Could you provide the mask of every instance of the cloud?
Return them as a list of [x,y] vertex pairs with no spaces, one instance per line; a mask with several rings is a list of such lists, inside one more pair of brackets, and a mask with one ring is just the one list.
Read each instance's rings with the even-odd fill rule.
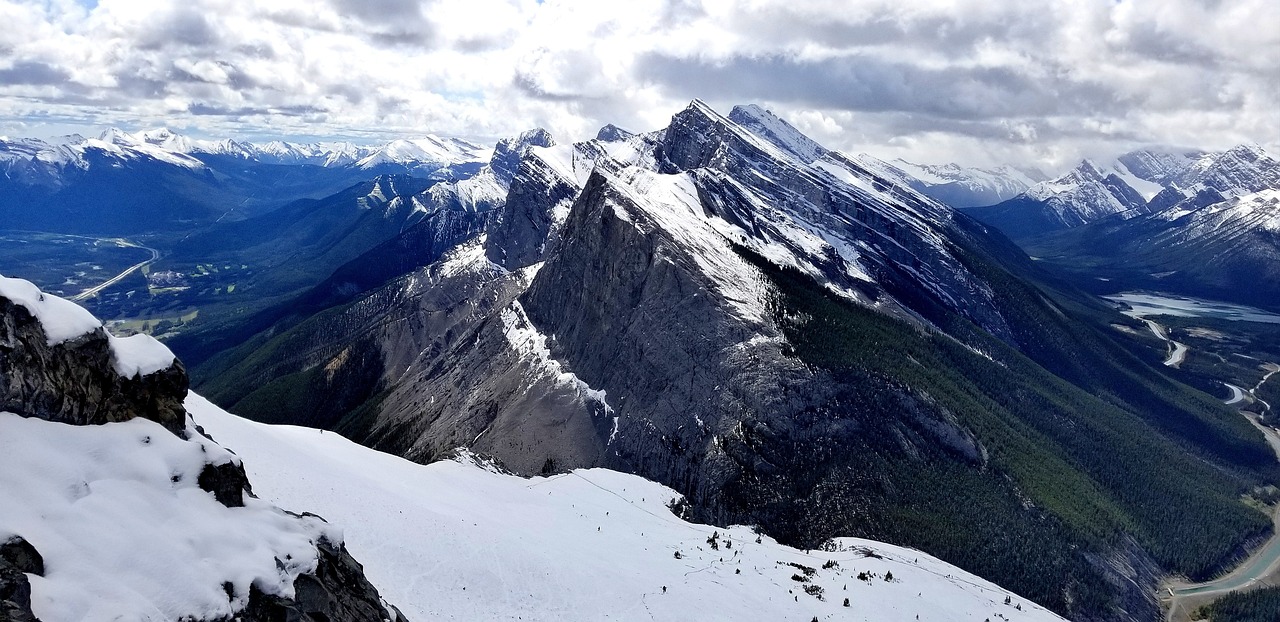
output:
[[[1115,97],[1101,85],[1073,82],[1060,76],[1041,80],[1009,67],[927,67],[860,54],[813,60],[779,56],[737,57],[715,61],[675,58],[660,53],[640,57],[636,68],[640,78],[665,85],[674,93],[702,92],[719,99],[767,99],[800,107],[871,112],[903,112],[958,119],[989,119],[1096,113],[1116,103]],[[1058,95],[1065,90],[1074,94],[1067,99]]]
[[960,160],[976,164],[1036,161],[1051,169],[1083,155],[1150,142],[1217,148],[1248,139],[1280,149],[1280,31],[1261,26],[1280,22],[1280,4],[1269,0],[1206,2],[1193,0],[756,0],[747,4],[717,0],[635,0],[624,3],[566,0],[278,0],[269,3],[234,0],[102,0],[95,5],[69,0],[0,0],[0,51],[0,133],[62,132],[77,119],[99,124],[167,125],[210,136],[271,137],[297,133],[380,139],[431,132],[488,141],[540,124],[564,139],[585,138],[607,122],[639,130],[658,128],[695,96],[725,108],[749,100],[765,104],[832,148],[926,161]]
[[69,79],[70,75],[61,69],[45,63],[29,61],[19,61],[9,68],[0,69],[0,83],[12,85],[50,85],[63,83]]

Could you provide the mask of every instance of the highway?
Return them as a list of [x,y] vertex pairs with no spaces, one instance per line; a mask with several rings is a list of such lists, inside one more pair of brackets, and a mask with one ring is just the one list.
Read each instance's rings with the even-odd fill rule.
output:
[[[1224,595],[1231,592],[1247,590],[1280,569],[1280,506],[1273,513],[1273,536],[1242,563],[1226,575],[1210,581],[1192,584],[1173,582],[1164,588],[1167,593],[1168,613],[1166,620],[1170,622],[1182,622],[1190,619],[1195,605],[1206,603],[1213,598],[1204,598]],[[1232,405],[1255,400],[1254,394],[1280,367],[1273,364],[1267,364],[1268,372],[1253,390],[1246,391],[1234,385],[1224,383],[1232,392],[1232,397],[1224,402]],[[1256,416],[1241,410],[1242,414],[1261,432],[1280,460],[1280,434],[1276,430],[1260,424]],[[1191,604],[1186,602],[1189,598],[1193,599]]]
[[123,246],[145,249],[151,253],[150,258],[129,267],[110,279],[96,286],[85,290],[69,299],[76,302],[85,300],[96,295],[107,288],[119,282],[131,274],[160,259],[160,254],[157,250],[137,244],[122,238],[93,238],[102,241],[114,242]]

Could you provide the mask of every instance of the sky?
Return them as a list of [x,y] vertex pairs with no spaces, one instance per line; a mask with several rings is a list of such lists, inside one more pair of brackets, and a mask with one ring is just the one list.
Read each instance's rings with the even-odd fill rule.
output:
[[1000,164],[1063,168],[1083,157],[1106,157],[1137,146],[1162,145],[1215,149],[1252,141],[1280,154],[1280,3],[1273,0],[550,0],[0,0],[0,135],[42,137],[73,132],[91,135],[111,126],[137,130],[163,126],[203,138],[379,141],[431,133],[489,142],[538,125],[563,141],[587,139],[608,122],[637,132],[658,129],[696,97],[726,113],[736,103],[758,103],[787,119],[828,148],[925,163]]

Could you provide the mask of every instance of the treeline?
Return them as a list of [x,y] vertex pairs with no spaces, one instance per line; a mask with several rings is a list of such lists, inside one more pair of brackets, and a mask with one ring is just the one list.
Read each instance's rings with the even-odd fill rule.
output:
[[[859,535],[919,547],[1063,612],[1105,612],[1116,594],[1087,556],[1107,556],[1131,536],[1165,568],[1195,578],[1206,578],[1235,553],[1241,542],[1270,528],[1266,515],[1241,503],[1241,493],[1269,478],[1266,447],[1253,429],[1235,425],[1213,400],[1136,366],[1113,344],[1082,354],[1097,338],[1088,327],[1060,312],[1024,285],[1013,289],[1027,298],[1003,303],[1024,308],[1011,313],[1020,342],[1035,335],[1037,358],[1061,358],[1054,369],[1083,387],[1066,381],[1002,342],[952,316],[946,332],[964,336],[964,343],[850,303],[799,273],[756,260],[782,293],[774,310],[799,358],[831,375],[830,397],[786,430],[749,426],[725,448],[746,470],[735,494],[798,542],[811,542],[834,535]],[[786,503],[786,489],[803,491],[797,504]],[[1046,324],[1035,329],[1017,325],[1032,321]],[[1102,378],[1116,372],[1129,383]]]
[[1243,593],[1235,593],[1227,595],[1209,605],[1197,610],[1194,617],[1201,620],[1206,619],[1212,622],[1280,622],[1280,588],[1272,587]]

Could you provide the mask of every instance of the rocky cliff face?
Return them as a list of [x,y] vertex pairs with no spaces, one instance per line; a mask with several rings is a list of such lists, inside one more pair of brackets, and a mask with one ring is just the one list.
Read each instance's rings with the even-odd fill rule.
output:
[[[1061,584],[1063,573],[1093,581],[1099,572],[1064,533],[1063,515],[1029,490],[1062,490],[1061,477],[1093,482],[1103,467],[1087,460],[1120,451],[1109,439],[1163,439],[1160,432],[1134,433],[1135,404],[1102,403],[1092,390],[1064,385],[1120,374],[1112,345],[1033,283],[1034,265],[1003,237],[849,158],[827,151],[757,107],[741,107],[726,117],[695,101],[663,130],[640,135],[611,130],[588,142],[527,150],[492,224],[476,238],[365,296],[273,337],[270,348],[288,344],[291,352],[235,351],[237,378],[269,373],[256,363],[308,351],[308,363],[258,395],[345,394],[355,377],[367,380],[368,397],[339,415],[333,427],[357,441],[425,463],[462,448],[497,458],[508,469],[527,474],[603,465],[669,484],[689,498],[691,512],[705,521],[759,524],[772,535],[811,547],[830,535],[857,533],[940,551],[1035,590],[1062,611],[1078,605],[1086,583]],[[1146,587],[1127,584],[1105,594],[1150,606]],[[1081,435],[1074,429],[1085,417],[1100,429],[1117,430],[1114,435]],[[1161,476],[1136,464],[1122,481]],[[1060,461],[1080,443],[1089,445],[1077,463]],[[939,534],[975,533],[961,542],[928,539]],[[308,421],[309,409],[292,409],[297,421]],[[1016,472],[1027,464],[1056,466]]]
[[75,425],[93,425],[142,417],[159,423],[174,433],[181,433],[186,424],[186,413],[181,403],[187,392],[188,378],[180,363],[150,374],[125,377],[113,366],[113,352],[106,333],[101,327],[74,339],[51,345],[41,324],[25,307],[0,296],[0,410]]
[[[713,441],[756,412],[783,419],[824,395],[812,373],[783,354],[786,342],[766,310],[771,297],[763,275],[735,252],[735,244],[775,258],[831,283],[847,295],[914,322],[930,310],[894,297],[899,291],[923,291],[931,305],[947,305],[1000,335],[1008,332],[984,285],[967,272],[941,241],[950,211],[916,194],[893,194],[889,184],[837,154],[830,154],[772,115],[752,106],[735,110],[737,123],[698,103],[674,117],[668,130],[640,136],[607,131],[607,139],[533,152],[522,160],[499,217],[484,240],[363,300],[331,321],[307,327],[304,342],[352,343],[337,326],[362,325],[383,354],[386,371],[374,407],[360,409],[337,427],[376,446],[420,460],[436,459],[460,445],[497,456],[521,473],[601,464],[625,468],[664,481],[690,482],[713,496],[733,469],[715,465]],[[345,360],[331,343],[332,361]],[[759,126],[760,137],[741,125]]]
[[[182,403],[187,396],[187,376],[181,364],[168,353],[168,365],[159,368],[154,354],[168,352],[148,337],[118,340],[80,308],[39,292],[25,282],[5,278],[0,289],[0,412],[75,426],[91,426],[145,419],[161,425],[183,443],[195,444],[208,455],[195,484],[227,508],[243,508],[252,492],[240,461],[214,458],[226,453],[204,435],[190,420]],[[288,598],[258,590],[250,595],[248,608],[235,616],[235,620],[320,620],[375,621],[399,619],[395,611],[386,609],[376,591],[364,577],[360,565],[347,554],[341,543],[318,540],[316,570],[298,575],[293,584],[295,596]],[[44,575],[44,562],[37,548],[41,541],[29,542],[20,534],[8,535],[8,526],[0,523],[0,620],[34,620],[31,587],[26,575]],[[67,564],[67,544],[59,543],[60,562]],[[170,478],[175,485],[186,477],[176,470]],[[145,436],[137,451],[155,442],[151,436]],[[146,537],[142,534],[120,533],[118,538]],[[0,499],[0,503],[27,503],[21,499]],[[190,559],[190,564],[209,564],[208,560]],[[21,474],[8,473],[20,483]],[[57,302],[53,310],[41,306]]]

